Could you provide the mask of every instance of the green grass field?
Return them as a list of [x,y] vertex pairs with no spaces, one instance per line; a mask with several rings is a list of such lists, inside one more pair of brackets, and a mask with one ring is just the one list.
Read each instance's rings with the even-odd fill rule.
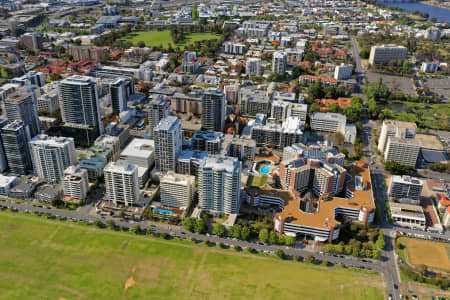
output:
[[141,236],[78,224],[7,212],[0,212],[0,299],[383,299],[381,276],[334,267],[330,268],[280,260],[274,257],[260,256],[194,244],[190,241],[174,240],[168,241],[147,236]]
[[168,47],[169,43],[171,43],[173,47],[180,47],[181,50],[183,50],[184,46],[198,41],[208,40],[213,39],[220,38],[220,35],[213,33],[196,33],[186,34],[183,43],[175,44],[172,39],[169,30],[163,31],[146,31],[134,32],[128,35],[125,40],[131,41],[135,46],[141,41],[145,42],[146,46],[150,47],[163,45],[164,49]]

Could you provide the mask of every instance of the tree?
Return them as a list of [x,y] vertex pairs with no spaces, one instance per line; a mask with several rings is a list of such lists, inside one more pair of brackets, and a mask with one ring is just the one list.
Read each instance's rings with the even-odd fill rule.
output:
[[379,233],[376,243],[377,247],[381,249],[383,249],[385,246],[385,242],[382,230],[380,230]]
[[365,48],[361,49],[361,50],[359,54],[360,57],[364,59],[368,59],[370,55],[370,50],[371,52],[370,48]]
[[281,245],[284,245],[285,243],[285,236],[283,235],[278,235],[278,238],[277,243]]
[[137,45],[138,45],[139,48],[145,48],[146,46],[145,42],[143,41],[139,41]]
[[120,218],[124,219],[126,217],[125,212],[124,210],[121,210],[120,214]]
[[315,257],[313,255],[309,255],[306,260],[307,262],[311,263],[315,263]]
[[194,231],[194,229],[196,222],[194,218],[190,217],[187,217],[189,218],[185,218],[182,222],[182,225],[185,230],[192,232]]
[[231,229],[231,236],[234,238],[240,238],[241,234],[241,232],[242,226],[238,224],[234,225],[233,225]]
[[116,228],[116,224],[115,224],[114,220],[108,220],[107,223],[108,227],[114,230]]
[[242,227],[241,233],[241,237],[239,237],[243,240],[248,240],[250,238],[251,232],[250,228],[247,226],[243,226],[245,227]]
[[278,240],[277,234],[273,231],[270,231],[269,236],[269,243],[272,244],[277,244]]
[[285,258],[285,254],[283,250],[279,249],[277,249],[275,253],[280,259],[284,259]]
[[94,225],[98,227],[99,228],[103,228],[104,226],[104,225],[100,220],[96,220],[94,223]]
[[131,231],[137,235],[142,234],[143,231],[142,230],[140,226],[141,225],[137,225],[133,227]]
[[207,232],[208,228],[206,222],[201,218],[199,219],[197,219],[194,227],[195,231],[195,232],[203,234]]
[[339,145],[345,144],[344,143],[345,139],[344,135],[340,132],[336,132],[335,135],[336,144]]
[[285,244],[288,246],[294,246],[295,244],[295,238],[291,236],[286,236],[285,239]]
[[267,242],[269,239],[269,234],[267,229],[262,229],[259,233],[259,240],[263,243],[267,243]]
[[318,103],[313,103],[312,105],[311,103],[310,112],[312,113],[316,112],[320,112],[320,107]]
[[372,257],[376,259],[380,259],[381,257],[381,255],[379,251],[377,250],[372,250]]
[[212,233],[214,235],[216,235],[220,237],[224,237],[226,234],[226,227],[221,224],[218,223],[213,226]]

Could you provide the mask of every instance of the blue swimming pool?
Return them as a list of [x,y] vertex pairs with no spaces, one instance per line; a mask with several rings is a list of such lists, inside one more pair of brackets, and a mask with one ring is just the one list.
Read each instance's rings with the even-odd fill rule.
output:
[[261,168],[261,174],[268,174],[270,170],[270,167],[266,165],[262,167]]

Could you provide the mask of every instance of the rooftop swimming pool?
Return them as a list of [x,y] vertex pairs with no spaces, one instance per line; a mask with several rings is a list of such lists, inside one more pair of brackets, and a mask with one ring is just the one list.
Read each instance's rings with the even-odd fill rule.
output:
[[261,167],[260,173],[266,175],[264,174],[268,174],[270,171],[270,167],[268,165],[264,165],[266,166]]

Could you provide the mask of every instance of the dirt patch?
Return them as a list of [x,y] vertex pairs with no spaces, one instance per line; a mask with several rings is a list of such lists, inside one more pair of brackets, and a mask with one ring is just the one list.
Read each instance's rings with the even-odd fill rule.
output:
[[13,224],[9,225],[5,226],[5,227],[4,229],[9,231],[16,230],[20,227],[16,225],[11,225]]
[[59,298],[57,299],[59,300],[68,300],[65,298],[61,297]]
[[136,281],[135,281],[133,276],[132,276],[129,278],[128,279],[125,284],[124,291],[125,293],[127,290],[127,289],[135,285],[136,285]]
[[418,265],[422,264],[432,268],[445,269],[450,270],[450,262],[444,245],[440,243],[422,240],[414,239],[407,239],[406,243],[408,251],[408,255],[411,261],[414,265]]

